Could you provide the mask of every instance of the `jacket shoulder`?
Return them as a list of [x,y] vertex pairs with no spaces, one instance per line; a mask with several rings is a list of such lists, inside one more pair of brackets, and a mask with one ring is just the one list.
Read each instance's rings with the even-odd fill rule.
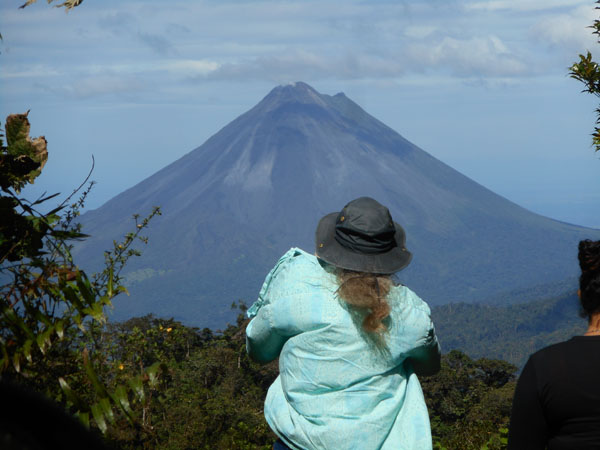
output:
[[425,313],[429,316],[431,315],[431,311],[429,305],[416,294],[416,293],[406,286],[400,285],[393,288],[395,298],[405,307],[408,306],[408,307],[416,309]]

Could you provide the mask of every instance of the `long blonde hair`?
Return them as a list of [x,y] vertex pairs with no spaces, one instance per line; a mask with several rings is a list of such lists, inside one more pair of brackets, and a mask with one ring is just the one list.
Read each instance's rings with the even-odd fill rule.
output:
[[363,318],[362,321],[362,329],[367,332],[367,335],[377,335],[382,336],[387,331],[387,327],[383,321],[389,316],[390,308],[387,297],[394,283],[389,275],[373,274],[360,272],[356,272],[339,269],[337,272],[338,287],[337,292],[340,298],[359,312]]

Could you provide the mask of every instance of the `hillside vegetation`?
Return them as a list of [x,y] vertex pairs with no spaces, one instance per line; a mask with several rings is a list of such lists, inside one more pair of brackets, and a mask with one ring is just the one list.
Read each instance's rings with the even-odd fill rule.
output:
[[444,351],[459,349],[474,358],[487,357],[505,360],[521,368],[525,363],[530,354],[550,344],[566,340],[575,335],[584,334],[587,324],[578,314],[579,303],[575,293],[560,297],[506,306],[460,303],[450,304],[434,307],[432,311],[433,320]]
[[[132,426],[124,415],[117,410],[106,422],[105,441],[116,448],[129,449],[149,448],[158,449],[270,449],[276,437],[270,430],[263,417],[263,403],[269,386],[278,374],[278,362],[260,366],[248,359],[245,349],[245,322],[241,314],[237,322],[219,333],[189,328],[178,322],[148,316],[106,326],[97,336],[97,352],[105,356],[95,370],[108,385],[131,382],[145,367],[158,366],[157,381],[151,388],[145,386],[143,400],[137,401],[130,395],[131,407],[137,426]],[[505,445],[516,368],[507,362],[485,359],[473,360],[463,353],[454,350],[443,357],[442,370],[438,375],[421,379],[430,414],[435,445],[439,449],[482,449],[502,449]],[[38,371],[35,379],[20,380],[39,391],[56,392],[57,388],[52,372]],[[71,375],[66,377],[75,394],[90,399],[94,394],[74,369]],[[63,355],[53,355],[67,359],[75,349],[62,348]],[[10,442],[10,437],[0,433],[0,442]]]

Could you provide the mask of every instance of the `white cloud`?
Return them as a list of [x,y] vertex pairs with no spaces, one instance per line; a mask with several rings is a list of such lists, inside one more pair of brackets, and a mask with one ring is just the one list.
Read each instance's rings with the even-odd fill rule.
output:
[[505,10],[522,12],[547,10],[564,7],[572,7],[581,4],[590,4],[590,2],[586,0],[493,0],[489,1],[478,1],[471,3],[467,3],[464,8],[468,11],[500,11]]
[[296,49],[278,54],[219,64],[213,62],[200,64],[201,68],[207,70],[203,73],[199,73],[196,79],[226,80],[239,80],[254,79],[267,80],[282,83],[303,79],[319,79],[330,78],[353,79],[364,77],[397,77],[404,72],[403,65],[395,58],[363,53],[348,53],[334,57],[300,49]]
[[554,46],[561,47],[568,51],[573,52],[578,51],[582,52],[596,45],[596,40],[589,27],[596,18],[598,13],[592,4],[578,7],[568,13],[545,16],[532,27],[531,31],[536,40]]
[[[199,81],[217,80],[230,81],[258,80],[278,83],[297,80],[407,80],[413,76],[464,80],[488,78],[490,82],[529,76],[525,60],[530,67],[565,67],[553,61],[552,49],[540,45],[540,41],[580,48],[583,37],[589,35],[590,14],[594,14],[593,6],[575,8],[585,0],[496,0],[488,1],[376,2],[334,0],[326,2],[306,1],[206,2],[174,1],[168,5],[154,1],[150,7],[138,0],[123,3],[109,2],[108,7],[84,6],[74,14],[49,15],[50,8],[39,8],[45,15],[25,15],[16,20],[14,11],[8,31],[22,46],[13,50],[14,59],[5,58],[0,77],[17,79],[23,77],[48,85],[47,76],[67,76],[89,81],[78,90],[74,87],[60,91],[71,96],[105,95],[109,92],[124,92],[131,79],[155,86],[157,95],[185,79]],[[547,11],[547,14],[514,14],[513,11]],[[87,23],[85,37],[75,32]],[[28,60],[36,61],[36,66],[26,66]]]
[[217,70],[221,67],[221,64],[215,61],[205,60],[194,60],[191,59],[187,60],[181,60],[167,61],[162,64],[159,64],[159,67],[175,74],[187,77],[204,76],[209,74]]
[[62,75],[62,72],[58,68],[49,66],[44,64],[34,64],[30,65],[26,65],[14,67],[0,71],[0,79],[36,78],[44,78]]
[[181,61],[172,64],[173,68],[188,73],[188,77],[198,80],[241,80],[250,79],[267,80],[281,83],[301,79],[340,79],[344,80],[361,79],[395,79],[410,74],[437,71],[462,78],[477,77],[507,78],[529,75],[526,64],[515,55],[499,37],[493,36],[466,39],[462,40],[446,36],[439,41],[432,39],[428,42],[419,42],[408,44],[405,48],[395,49],[377,54],[366,49],[358,49],[334,56],[304,49],[289,49],[285,51],[257,57],[219,63],[215,61]]
[[480,76],[501,77],[527,75],[527,65],[509,50],[502,40],[495,36],[487,36],[485,37],[475,37],[468,39],[458,39],[451,37],[445,37],[437,44],[433,42],[425,43],[417,43],[410,46],[408,50],[408,55],[417,69],[422,71],[438,69],[452,73],[461,77]]

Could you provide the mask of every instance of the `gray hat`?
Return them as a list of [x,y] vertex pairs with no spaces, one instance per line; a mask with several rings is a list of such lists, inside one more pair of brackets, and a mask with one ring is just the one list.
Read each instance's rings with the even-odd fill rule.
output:
[[393,221],[388,209],[370,197],[361,197],[348,203],[341,212],[334,212],[323,217],[318,224],[316,232],[316,252],[318,257],[330,264],[344,269],[362,272],[388,274],[394,273],[404,268],[410,263],[412,255],[405,247],[405,232],[399,224]]

